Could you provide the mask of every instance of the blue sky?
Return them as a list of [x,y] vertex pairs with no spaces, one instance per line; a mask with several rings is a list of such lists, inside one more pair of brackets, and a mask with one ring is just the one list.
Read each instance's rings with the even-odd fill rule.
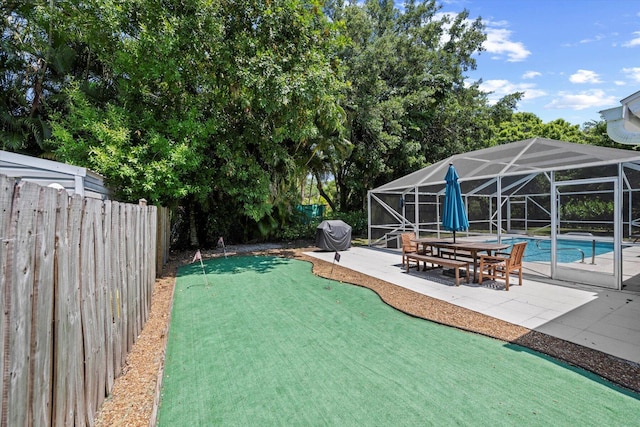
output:
[[[488,38],[484,45],[486,50],[477,56],[477,70],[470,72],[469,77],[474,80],[483,79],[482,90],[494,93],[493,99],[518,91],[526,93],[519,103],[517,111],[534,113],[546,123],[559,118],[578,125],[591,120],[601,120],[599,110],[620,106],[620,100],[640,90],[640,0],[440,0],[443,6],[442,12],[459,12],[467,8],[472,20],[480,16],[485,24]],[[395,0],[400,7],[403,1]]]

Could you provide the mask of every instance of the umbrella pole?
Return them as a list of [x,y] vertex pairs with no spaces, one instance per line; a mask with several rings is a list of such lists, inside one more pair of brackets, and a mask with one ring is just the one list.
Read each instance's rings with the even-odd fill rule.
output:
[[[455,276],[455,269],[452,269],[448,270],[443,270],[443,274],[450,276]],[[457,231],[453,230],[453,242],[455,245],[456,241],[456,232]],[[456,254],[456,249],[454,249],[454,259],[457,259]],[[461,277],[463,277],[464,271],[460,271]]]

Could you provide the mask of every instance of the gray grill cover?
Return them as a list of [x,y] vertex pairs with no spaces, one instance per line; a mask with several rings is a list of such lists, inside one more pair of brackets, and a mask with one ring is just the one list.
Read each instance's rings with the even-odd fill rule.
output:
[[325,220],[318,225],[316,233],[316,246],[324,250],[333,251],[338,251],[347,250],[350,246],[352,227],[341,220]]

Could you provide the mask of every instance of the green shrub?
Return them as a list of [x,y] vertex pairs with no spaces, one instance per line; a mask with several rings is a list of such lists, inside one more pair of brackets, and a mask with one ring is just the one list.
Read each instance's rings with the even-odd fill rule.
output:
[[341,220],[348,224],[352,227],[352,236],[357,236],[366,235],[367,231],[367,212],[355,211],[353,212],[331,212],[327,214],[322,218],[314,218],[310,220],[304,216],[292,217],[285,225],[281,226],[273,236],[274,239],[280,241],[307,240],[315,240],[317,226],[324,220]]
[[368,217],[366,211],[352,211],[350,212],[332,212],[326,215],[324,219],[339,219],[350,225],[352,228],[352,236],[359,236],[367,234],[368,224]]

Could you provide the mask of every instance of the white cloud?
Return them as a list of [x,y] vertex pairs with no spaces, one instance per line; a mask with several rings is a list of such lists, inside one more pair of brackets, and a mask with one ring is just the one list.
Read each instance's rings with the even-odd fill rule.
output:
[[637,31],[633,33],[635,37],[630,40],[629,41],[622,44],[623,47],[635,47],[640,46],[640,31]]
[[506,95],[516,92],[523,92],[524,94],[522,100],[531,100],[546,95],[545,91],[536,88],[534,84],[528,83],[514,83],[507,80],[489,80],[481,82],[480,89],[484,92],[491,92],[488,97],[488,101],[493,104]]
[[623,67],[622,72],[627,75],[627,77],[631,79],[635,82],[636,82],[640,83],[640,67],[633,67],[631,68],[624,68]]
[[592,71],[588,70],[584,70],[580,69],[569,77],[569,81],[572,83],[582,84],[585,83],[601,83],[601,81],[598,74]]
[[495,54],[494,58],[501,58],[506,56],[508,62],[519,62],[524,60],[532,53],[528,50],[527,50],[523,43],[510,40],[512,33],[511,31],[503,28],[487,28],[486,32],[487,38],[483,45],[488,53]]
[[583,39],[578,42],[580,44],[586,44],[599,41],[604,39],[605,37],[604,35],[600,34],[599,34],[592,38]]
[[589,90],[591,91],[586,91],[574,93],[564,91],[558,92],[557,97],[551,102],[544,106],[547,109],[560,109],[583,110],[593,108],[606,107],[614,104],[618,102],[618,100],[615,96],[607,96],[603,90]]
[[618,80],[614,81],[614,83],[616,86],[626,86],[626,82]]
[[542,73],[535,71],[526,71],[522,76],[523,79],[532,79],[536,77],[538,77],[542,75]]
[[[506,56],[508,62],[519,62],[525,60],[531,53],[522,42],[518,42],[510,40],[512,33],[513,32],[503,27],[509,26],[507,21],[484,21],[486,28],[485,32],[487,37],[482,47],[490,54],[492,59],[501,60]],[[452,22],[459,13],[451,12],[439,12],[434,15],[434,20],[441,20],[446,19]],[[445,30],[441,42],[445,42],[449,39]],[[443,29],[447,30],[451,27],[450,23],[444,25]],[[467,20],[466,25],[472,25],[473,21]],[[457,0],[451,0],[452,3]]]

